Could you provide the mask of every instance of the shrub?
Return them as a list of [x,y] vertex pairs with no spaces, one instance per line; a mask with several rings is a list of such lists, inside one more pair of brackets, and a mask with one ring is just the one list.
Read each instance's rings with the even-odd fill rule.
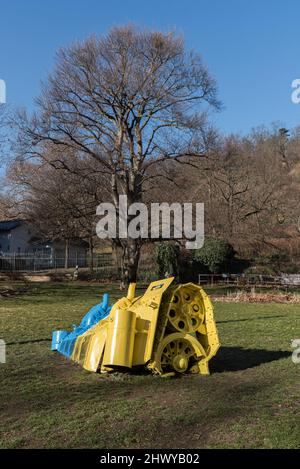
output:
[[228,267],[230,263],[234,256],[234,250],[232,246],[225,240],[217,238],[211,237],[206,237],[204,243],[203,247],[195,251],[194,258],[199,262],[208,268],[211,273],[219,273],[223,269]]
[[169,243],[161,243],[156,246],[155,253],[155,260],[157,264],[157,272],[160,278],[164,277],[168,273],[176,277],[178,273],[178,265],[180,250],[179,246],[177,244]]

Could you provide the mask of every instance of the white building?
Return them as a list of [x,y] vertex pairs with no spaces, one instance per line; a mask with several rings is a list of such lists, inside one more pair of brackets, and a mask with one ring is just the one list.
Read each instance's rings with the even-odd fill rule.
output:
[[[0,221],[0,258],[8,259],[13,256],[19,257],[32,256],[39,258],[46,258],[50,268],[52,260],[58,266],[63,267],[66,254],[66,245],[65,241],[54,241],[44,240],[35,232],[34,227],[23,220],[16,219],[12,220]],[[78,241],[69,241],[67,253],[68,251],[69,266],[78,265],[84,265],[86,261],[87,244],[79,239]]]

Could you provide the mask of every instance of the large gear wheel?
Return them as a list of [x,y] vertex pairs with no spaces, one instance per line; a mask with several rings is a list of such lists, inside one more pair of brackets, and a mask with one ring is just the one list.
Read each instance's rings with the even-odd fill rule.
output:
[[184,333],[193,333],[197,331],[204,322],[205,314],[205,310],[202,297],[198,288],[193,288],[190,284],[187,286],[180,286],[174,289],[168,305],[168,310],[167,312],[170,329]]
[[205,358],[205,351],[199,342],[191,335],[177,332],[177,333],[169,334],[162,340],[157,349],[154,356],[154,361],[149,366],[153,371],[161,375],[172,373],[177,373],[194,372],[196,367],[198,372],[197,364],[201,359]]

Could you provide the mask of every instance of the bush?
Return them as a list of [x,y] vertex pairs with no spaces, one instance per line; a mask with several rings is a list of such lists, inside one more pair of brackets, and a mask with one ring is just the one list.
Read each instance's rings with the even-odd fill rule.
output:
[[300,270],[300,267],[299,266],[295,264],[292,264],[290,265],[286,267],[285,266],[284,273],[289,274],[299,274]]
[[251,266],[244,271],[245,274],[248,275],[252,275],[250,274],[257,275],[267,275],[272,276],[276,275],[276,274],[275,270],[271,267],[266,265],[253,265],[255,266]]
[[166,273],[168,273],[173,276],[177,276],[178,272],[178,266],[180,250],[179,246],[177,244],[169,243],[161,243],[156,246],[155,253],[155,260],[157,264],[157,272],[159,277],[161,278],[165,277]]
[[194,258],[199,262],[208,268],[211,273],[219,273],[223,269],[228,269],[229,265],[233,258],[235,253],[233,247],[225,240],[217,238],[210,237],[206,237],[204,243],[203,247],[195,251]]

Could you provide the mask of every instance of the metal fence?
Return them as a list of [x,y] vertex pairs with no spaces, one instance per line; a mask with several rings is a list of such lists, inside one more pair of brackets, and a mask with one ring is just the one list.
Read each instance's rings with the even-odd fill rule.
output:
[[[48,270],[53,270],[64,269],[66,266],[66,261],[64,257],[28,254],[15,254],[7,254],[0,256],[0,272],[36,272]],[[112,255],[109,253],[102,253],[93,255],[93,265],[95,269],[108,268],[114,267],[114,263]],[[92,261],[90,256],[75,255],[67,258],[67,268],[74,268],[77,266],[80,268],[86,268],[90,267]]]
[[251,285],[257,285],[280,286],[300,286],[300,275],[296,274],[282,274],[278,276],[265,275],[261,274],[199,274],[198,279],[199,284],[212,284],[210,285],[219,284],[227,284],[240,286]]

